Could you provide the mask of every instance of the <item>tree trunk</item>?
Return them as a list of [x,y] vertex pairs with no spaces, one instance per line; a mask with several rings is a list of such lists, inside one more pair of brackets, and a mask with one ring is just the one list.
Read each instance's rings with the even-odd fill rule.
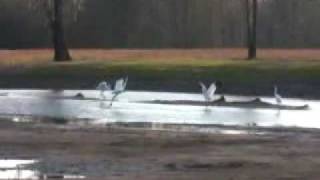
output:
[[251,0],[245,0],[245,9],[246,23],[246,27],[247,37],[246,35],[247,39],[246,44],[248,51],[248,59],[250,59],[250,50],[249,50],[251,39],[251,25],[250,21],[251,13],[250,14],[251,10],[250,12],[251,7],[250,4],[251,4]]
[[54,0],[54,17],[52,23],[52,34],[54,49],[54,61],[70,61],[72,60],[67,47],[65,37],[64,27],[63,16],[64,0]]
[[247,26],[247,33],[248,59],[255,59],[257,54],[257,45],[256,41],[257,27],[257,6],[258,8],[257,0],[246,0]]

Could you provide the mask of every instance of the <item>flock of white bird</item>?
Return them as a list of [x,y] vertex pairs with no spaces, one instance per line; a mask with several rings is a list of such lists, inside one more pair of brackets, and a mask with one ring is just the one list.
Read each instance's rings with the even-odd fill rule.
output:
[[127,85],[128,79],[128,77],[124,78],[122,78],[117,80],[115,83],[114,87],[112,90],[112,85],[107,83],[108,82],[104,81],[100,83],[99,84],[96,89],[100,91],[100,96],[101,100],[106,100],[105,92],[108,91],[112,91],[112,95],[113,95],[111,99],[110,107],[111,107],[114,101],[120,94],[124,93]]
[[[108,91],[112,91],[112,95],[110,106],[111,107],[116,98],[121,94],[125,92],[128,81],[128,77],[124,78],[123,78],[116,80],[115,84],[113,89],[112,90],[112,85],[105,81],[104,81],[100,83],[99,84],[96,89],[100,91],[100,96],[101,100],[106,100],[105,92]],[[202,92],[202,94],[204,98],[207,103],[214,101],[214,97],[217,89],[217,87],[216,83],[213,83],[207,88],[205,84],[201,82],[199,82]],[[282,98],[280,94],[279,95],[277,86],[274,86],[274,96],[275,100],[278,105],[282,104]]]
[[[214,96],[216,92],[217,88],[217,87],[216,83],[213,83],[207,88],[205,84],[201,82],[198,83],[200,84],[202,91],[202,93],[206,102],[212,102],[214,100]],[[274,86],[274,97],[277,104],[280,105],[282,104],[282,98],[280,94],[278,92],[278,87],[276,86]]]

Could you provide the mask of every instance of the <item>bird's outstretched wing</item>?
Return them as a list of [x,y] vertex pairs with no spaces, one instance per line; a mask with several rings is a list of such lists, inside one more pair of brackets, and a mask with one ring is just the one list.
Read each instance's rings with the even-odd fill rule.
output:
[[209,88],[208,91],[208,95],[212,98],[215,93],[217,88],[215,83],[212,83]]
[[123,92],[125,90],[128,82],[128,76],[124,79],[123,86]]
[[274,94],[276,101],[278,104],[282,104],[282,98],[280,94],[278,94],[278,87],[276,86],[274,86]]
[[202,94],[204,97],[206,101],[210,101],[212,99],[209,97],[208,90],[205,85],[204,83],[200,82],[199,83],[202,89]]
[[281,95],[277,94],[276,94],[275,98],[276,98],[277,103],[280,104],[282,103],[282,99]]
[[199,83],[200,87],[201,85],[202,91],[202,92],[206,92],[207,90],[207,89],[204,83],[200,82]]
[[106,81],[102,81],[104,82],[100,82],[97,87],[96,89],[99,90],[110,90],[111,89],[109,85]]
[[120,79],[118,79],[115,84],[114,89],[115,92],[122,91],[123,89],[123,85],[125,80],[122,78]]

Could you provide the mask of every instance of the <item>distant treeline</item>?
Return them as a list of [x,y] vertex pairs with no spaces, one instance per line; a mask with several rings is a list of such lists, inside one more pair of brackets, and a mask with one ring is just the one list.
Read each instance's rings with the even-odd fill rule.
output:
[[[246,21],[245,0],[86,0],[83,9],[78,15],[77,21],[68,20],[66,26],[68,45],[74,48],[198,48],[221,47],[241,47],[246,45]],[[320,10],[320,0],[259,0],[258,21],[258,47],[279,48],[320,48]],[[44,15],[27,6],[27,0],[0,0],[0,48],[45,48],[51,46],[51,39]]]

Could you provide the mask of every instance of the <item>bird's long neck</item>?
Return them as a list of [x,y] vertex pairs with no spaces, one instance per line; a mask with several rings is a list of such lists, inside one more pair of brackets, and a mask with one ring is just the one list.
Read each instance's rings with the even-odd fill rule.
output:
[[277,87],[274,88],[274,93],[275,95],[279,93],[278,92]]

